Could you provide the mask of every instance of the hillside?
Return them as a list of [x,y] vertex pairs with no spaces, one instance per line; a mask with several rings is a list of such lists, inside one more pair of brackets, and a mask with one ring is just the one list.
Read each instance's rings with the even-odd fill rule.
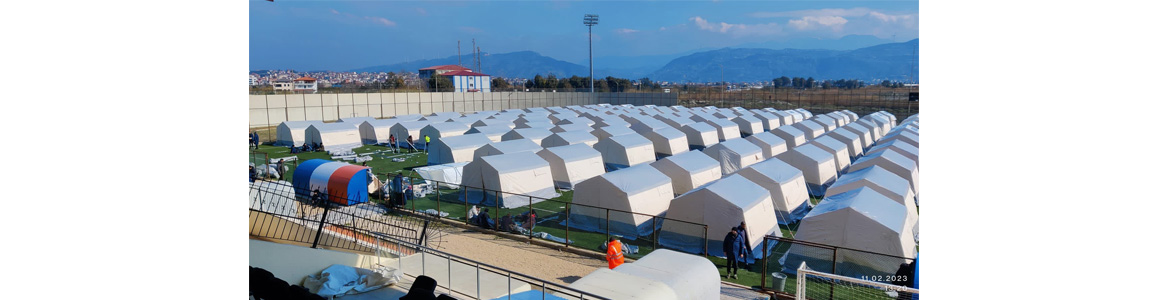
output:
[[648,76],[654,80],[667,81],[716,82],[720,81],[720,66],[722,63],[724,80],[734,82],[767,81],[780,76],[814,77],[814,79],[858,79],[870,81],[885,79],[905,79],[916,62],[915,49],[918,45],[918,39],[906,42],[885,44],[846,51],[837,50],[769,49],[747,48],[728,48],[691,54],[674,60]]

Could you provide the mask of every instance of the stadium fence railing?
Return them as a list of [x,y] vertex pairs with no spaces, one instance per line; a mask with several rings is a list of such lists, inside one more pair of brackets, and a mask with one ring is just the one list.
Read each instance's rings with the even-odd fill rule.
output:
[[[765,236],[765,242],[771,250],[764,253],[764,263],[761,267],[761,288],[769,293],[791,297],[797,294],[797,283],[794,279],[802,265],[807,269],[834,275],[891,284],[906,284],[904,276],[897,274],[898,269],[912,262],[915,258],[895,256],[869,251],[822,244],[775,236]],[[826,281],[827,297],[820,297],[816,299],[853,299],[848,291],[841,294],[835,292],[835,281]]]

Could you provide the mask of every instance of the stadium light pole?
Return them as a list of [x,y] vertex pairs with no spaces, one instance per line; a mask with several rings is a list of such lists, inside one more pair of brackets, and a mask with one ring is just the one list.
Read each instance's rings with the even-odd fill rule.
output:
[[590,76],[589,75],[590,82],[590,92],[594,94],[594,81],[593,66],[592,55],[591,30],[593,26],[598,24],[598,15],[594,14],[586,14],[584,17],[583,23],[588,27],[589,31],[589,52]]

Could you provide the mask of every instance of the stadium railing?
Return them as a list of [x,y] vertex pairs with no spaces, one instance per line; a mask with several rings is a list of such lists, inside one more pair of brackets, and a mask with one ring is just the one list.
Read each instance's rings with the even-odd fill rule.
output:
[[[765,236],[765,242],[771,250],[764,253],[764,262],[762,266],[760,287],[766,292],[791,297],[797,293],[797,283],[794,279],[802,265],[808,269],[835,275],[890,284],[902,283],[898,280],[906,280],[895,274],[902,264],[913,262],[914,258],[894,256],[870,251],[840,247],[775,236]],[[835,294],[835,281],[825,281],[827,297],[818,299],[852,299],[850,291],[843,294]]]

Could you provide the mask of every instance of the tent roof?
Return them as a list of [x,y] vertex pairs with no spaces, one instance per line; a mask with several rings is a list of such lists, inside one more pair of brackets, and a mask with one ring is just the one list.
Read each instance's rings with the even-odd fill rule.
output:
[[762,149],[744,138],[734,138],[719,143],[710,147],[711,148],[724,148],[743,156],[754,154],[764,155]]
[[770,199],[770,195],[769,191],[749,180],[741,175],[732,174],[717,180],[700,186],[678,197],[682,197],[694,193],[702,191],[708,191],[730,203],[738,207],[745,208],[750,208],[762,201]]
[[790,181],[798,177],[803,177],[802,171],[784,162],[777,158],[771,158],[744,168],[737,172],[737,173],[747,169],[751,169],[766,176],[771,180],[782,183]]
[[543,148],[528,139],[515,139],[517,140],[512,140],[490,143],[482,147],[491,147],[503,153],[511,153],[528,151],[533,153],[542,150]]
[[523,151],[525,152],[519,152],[480,157],[480,159],[501,173],[509,173],[518,171],[529,170],[548,166],[548,162],[533,152]]
[[281,124],[291,129],[296,129],[298,128],[303,129],[307,128],[311,125],[318,124],[326,124],[321,121],[312,120],[314,121],[287,121],[281,122]]
[[862,187],[857,189],[826,197],[804,218],[807,220],[823,214],[845,209],[852,209],[894,232],[902,232],[907,213],[907,209],[895,201],[889,201],[887,197],[868,187]]
[[461,133],[466,132],[470,128],[467,124],[463,123],[449,122],[443,122],[439,123],[432,123],[427,125],[426,127],[431,127],[440,132],[447,132],[458,131]]
[[578,143],[588,141],[597,141],[597,137],[585,131],[567,131],[565,132],[559,132],[551,134],[550,137],[554,135],[570,143]]
[[689,127],[694,130],[698,132],[713,132],[717,130],[714,126],[711,125],[704,122],[696,122],[694,123],[686,124],[682,127]]
[[466,132],[467,134],[474,133],[494,134],[498,134],[502,135],[512,130],[512,128],[508,126],[504,125],[490,125],[486,126],[473,127]]
[[515,134],[525,138],[540,138],[542,139],[552,134],[552,132],[547,129],[539,128],[518,128],[510,131],[507,135]]
[[433,123],[426,121],[406,121],[404,122],[400,122],[393,127],[401,127],[405,129],[413,131],[414,130],[419,130]]
[[914,161],[891,150],[887,149],[867,154],[856,160],[853,164],[856,165],[861,165],[865,162],[876,159],[882,159],[887,160],[901,167],[911,170],[916,169],[916,165]]
[[[910,191],[910,185],[908,181],[901,177],[876,165],[857,170],[852,170],[848,173],[841,175],[833,185],[845,185],[854,182],[863,180],[871,182],[877,185],[896,192],[906,191]],[[895,199],[897,202],[901,199]]]
[[569,285],[569,287],[591,293],[605,298],[618,300],[653,299],[678,299],[679,295],[675,294],[674,290],[665,284],[656,280],[619,272],[605,268],[599,268]]
[[481,147],[492,142],[486,135],[477,133],[472,134],[468,134],[456,136],[444,137],[436,138],[437,142],[442,143],[452,149],[477,148]]
[[672,184],[670,178],[648,164],[642,164],[602,174],[600,177],[609,182],[620,190],[628,194],[636,194],[645,191],[658,188],[659,186]]
[[356,131],[358,127],[355,127],[353,123],[322,123],[318,124],[312,124],[311,126],[315,128],[320,132],[324,133],[325,132],[351,131]]
[[720,168],[719,162],[700,151],[696,150],[692,150],[664,158],[651,164],[655,164],[670,163],[678,166],[681,168],[692,172],[706,170],[713,168]]
[[644,137],[640,135],[636,134],[627,134],[625,135],[613,136],[605,139],[610,139],[618,145],[629,148],[646,145],[652,146],[652,142]]
[[567,162],[596,158],[600,158],[601,154],[596,150],[585,144],[577,143],[568,145],[545,148],[542,151],[548,152],[562,159]]

